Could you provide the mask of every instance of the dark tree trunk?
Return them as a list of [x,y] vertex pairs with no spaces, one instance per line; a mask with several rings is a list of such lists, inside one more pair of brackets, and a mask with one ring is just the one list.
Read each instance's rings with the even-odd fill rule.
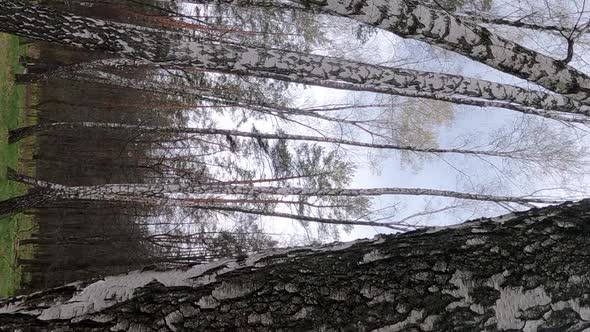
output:
[[287,249],[174,270],[144,270],[91,282],[81,282],[23,297],[0,301],[0,330],[121,331],[372,331],[503,331],[581,331],[590,326],[590,254],[590,200],[539,209],[493,219],[483,219],[448,228],[434,228],[396,236],[382,236],[374,239],[330,246]]
[[23,195],[12,198],[6,200],[0,201],[0,220],[4,219],[16,214],[24,212],[31,209],[40,207],[49,203],[54,202],[57,198],[50,195],[48,191],[40,188],[32,190],[27,194]]

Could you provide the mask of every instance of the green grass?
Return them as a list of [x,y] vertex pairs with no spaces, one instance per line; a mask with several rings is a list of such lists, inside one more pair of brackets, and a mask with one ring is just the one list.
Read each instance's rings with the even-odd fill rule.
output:
[[[21,126],[24,122],[25,97],[25,87],[14,84],[14,74],[23,71],[18,62],[19,55],[25,54],[26,49],[20,46],[16,37],[0,33],[0,199],[6,199],[23,193],[25,189],[19,184],[6,180],[6,167],[19,168],[19,146],[7,144],[7,130]],[[18,248],[18,240],[28,237],[33,226],[33,222],[29,216],[20,214],[4,220],[0,220],[0,297],[13,295],[18,288],[22,275],[20,270],[16,264],[16,257],[29,257],[32,253],[29,246]]]

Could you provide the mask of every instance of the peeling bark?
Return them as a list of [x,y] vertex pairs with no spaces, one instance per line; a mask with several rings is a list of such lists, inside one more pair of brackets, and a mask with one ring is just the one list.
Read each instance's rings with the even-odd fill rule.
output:
[[[275,49],[268,49],[204,41],[192,42],[178,40],[163,31],[79,16],[15,0],[0,0],[0,30],[35,39],[62,44],[67,46],[115,53],[135,59],[165,65],[192,66],[209,70],[241,75],[249,75],[314,85],[327,85],[335,87],[342,83],[344,88],[398,95],[435,94],[450,96],[455,95],[517,104],[542,109],[560,110],[589,116],[590,110],[588,106],[578,107],[576,101],[562,95],[546,93],[498,83],[455,75],[426,72],[367,64],[341,59]],[[571,85],[576,85],[577,93],[571,93],[575,98],[585,86],[570,81],[566,92],[572,90]]]
[[582,331],[590,326],[590,277],[588,247],[590,243],[590,200],[580,202],[532,210],[491,219],[480,219],[449,227],[427,229],[395,236],[382,236],[372,239],[326,246],[284,249],[266,252],[239,259],[232,259],[171,270],[146,270],[85,282],[79,282],[30,295],[0,301],[0,330],[69,331],[415,331],[538,331]]

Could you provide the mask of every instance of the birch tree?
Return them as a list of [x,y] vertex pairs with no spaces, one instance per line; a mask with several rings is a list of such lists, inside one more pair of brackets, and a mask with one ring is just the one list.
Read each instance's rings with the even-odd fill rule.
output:
[[[427,98],[435,98],[439,95],[450,99],[453,95],[490,100],[507,104],[517,104],[528,108],[547,109],[587,115],[589,109],[577,100],[556,94],[551,94],[483,80],[471,79],[462,76],[415,71],[367,64],[341,59],[288,51],[241,46],[234,44],[199,41],[193,42],[180,40],[164,31],[144,28],[78,16],[14,0],[2,0],[0,4],[0,30],[31,38],[57,43],[73,47],[105,51],[136,59],[164,65],[193,66],[209,70],[241,75],[248,75],[313,85],[327,85],[331,87],[391,94],[419,96]],[[61,31],[57,35],[51,31]]]
[[412,330],[423,331],[465,330],[522,331],[540,330],[581,331],[589,327],[587,290],[589,286],[588,231],[590,201],[581,201],[488,219],[484,218],[447,228],[433,228],[396,236],[380,236],[373,239],[323,246],[283,249],[265,252],[242,259],[230,259],[169,270],[147,269],[90,281],[81,281],[29,295],[5,299],[0,302],[0,329],[10,331],[28,329],[47,331],[197,330],[202,331],[236,330],[251,331],[353,330],[360,331]]
[[[549,151],[534,151],[534,146],[539,144],[521,145],[511,150],[510,144],[498,144],[501,148],[494,150],[484,150],[468,149],[423,147],[408,145],[400,145],[388,143],[375,143],[322,136],[301,135],[289,134],[283,132],[271,133],[265,133],[257,131],[250,132],[226,129],[206,128],[140,126],[115,123],[80,122],[61,122],[56,123],[37,125],[14,129],[9,132],[9,142],[14,143],[26,137],[38,134],[69,129],[99,129],[122,130],[132,132],[151,134],[203,135],[208,135],[228,137],[243,137],[261,140],[283,140],[309,142],[330,143],[332,144],[381,150],[392,150],[409,153],[469,155],[479,157],[491,157],[521,160],[531,163],[549,166],[560,160],[559,154],[554,155],[547,153]],[[543,148],[554,146],[558,149],[564,151],[573,148],[572,144],[561,145],[547,144]],[[577,160],[573,159],[563,161],[559,164],[575,166]],[[573,149],[568,155],[577,155],[582,157],[584,151]]]
[[[246,197],[277,196],[352,197],[367,196],[371,197],[389,195],[430,196],[447,197],[468,200],[513,203],[531,207],[535,204],[553,204],[563,202],[562,198],[526,196],[517,197],[471,193],[444,190],[417,188],[313,188],[238,184],[231,183],[201,183],[181,182],[170,184],[110,184],[91,186],[66,186],[37,179],[18,174],[13,171],[8,172],[11,179],[33,186],[28,194],[3,201],[0,205],[0,214],[3,218],[29,209],[52,204],[59,201],[78,200],[105,201],[129,203],[138,203],[150,205],[197,207],[199,203],[224,202],[231,203],[237,201],[232,197]],[[220,199],[219,195],[227,196],[228,200]],[[276,201],[280,203],[290,203],[287,201]],[[342,224],[352,224],[347,221]]]
[[[558,60],[526,48],[500,36],[481,26],[463,21],[447,12],[429,7],[430,1],[411,1],[397,0],[384,2],[368,0],[360,1],[339,0],[335,1],[293,1],[303,7],[319,12],[353,19],[361,22],[396,34],[402,37],[415,39],[444,48],[507,73],[540,85],[554,92],[570,96],[585,103],[590,102],[590,76],[568,65],[570,55],[563,60]],[[257,1],[242,1],[246,4],[251,3],[257,4]],[[268,5],[262,1],[260,5]]]
[[[568,100],[556,95],[551,95],[536,91],[517,88],[518,101],[510,96],[508,102],[496,99],[492,96],[484,97],[481,91],[471,89],[465,93],[469,97],[440,93],[413,91],[406,89],[388,89],[369,87],[359,87],[352,83],[345,83],[340,81],[324,80],[305,83],[336,89],[356,91],[362,90],[415,98],[421,98],[480,108],[503,108],[518,112],[547,118],[566,123],[578,123],[585,124],[589,122],[587,115],[587,107],[574,100]],[[320,117],[317,113],[303,112],[295,108],[277,104],[266,100],[254,100],[233,94],[205,88],[200,84],[174,84],[145,80],[129,79],[113,73],[97,69],[94,64],[81,65],[78,71],[76,67],[56,71],[41,75],[28,75],[30,80],[45,80],[53,78],[59,78],[91,83],[106,84],[156,93],[180,96],[184,97],[191,96],[199,100],[250,109],[254,111],[269,114],[278,111],[293,114]],[[124,60],[100,61],[97,65],[108,64],[107,69],[111,66],[119,67],[135,63]],[[497,83],[486,81],[484,85]],[[502,83],[498,86],[507,86]]]

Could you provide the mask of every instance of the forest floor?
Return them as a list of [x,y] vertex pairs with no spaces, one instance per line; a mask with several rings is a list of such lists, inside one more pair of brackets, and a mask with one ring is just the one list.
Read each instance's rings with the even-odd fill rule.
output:
[[[14,84],[14,74],[22,72],[23,68],[19,64],[19,55],[27,54],[27,48],[20,46],[16,37],[0,33],[0,132],[4,133],[0,138],[0,199],[6,199],[23,193],[25,189],[22,185],[7,180],[6,175],[7,166],[30,174],[31,169],[24,169],[20,160],[25,155],[30,155],[33,151],[27,151],[23,144],[17,145],[10,145],[7,141],[7,130],[27,124],[31,121],[25,111],[28,97],[26,87]],[[0,297],[14,295],[18,288],[23,275],[17,264],[17,258],[30,258],[32,254],[31,246],[19,247],[19,240],[29,237],[34,225],[32,217],[27,215],[20,214],[0,221]]]

